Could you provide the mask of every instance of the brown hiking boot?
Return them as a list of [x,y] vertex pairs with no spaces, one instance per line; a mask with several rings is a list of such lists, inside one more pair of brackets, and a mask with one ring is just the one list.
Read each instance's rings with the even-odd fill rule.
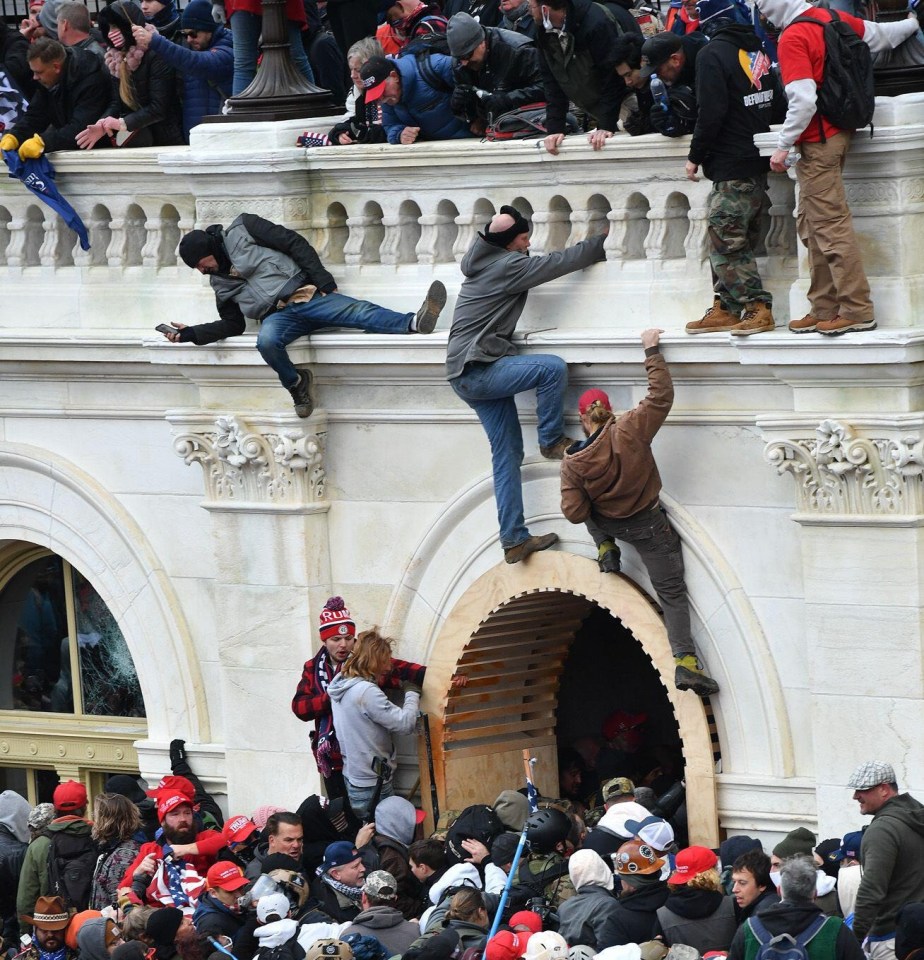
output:
[[550,460],[562,460],[566,451],[575,441],[568,437],[563,435],[552,445],[547,447],[540,445],[540,452],[543,457]]
[[442,281],[433,281],[428,289],[427,295],[415,315],[415,333],[427,335],[433,332],[440,314],[447,301],[447,291]]
[[756,301],[745,305],[741,321],[731,332],[733,336],[747,336],[758,333],[773,330],[775,326],[770,305],[761,301]]
[[739,324],[741,318],[727,310],[722,306],[720,298],[716,295],[713,305],[708,309],[700,320],[691,322],[686,325],[685,329],[688,334],[693,334],[728,331]]
[[800,334],[804,333],[815,332],[819,321],[813,314],[809,313],[798,320],[793,320],[789,322],[788,327],[789,331],[795,333]]
[[818,333],[828,336],[839,336],[849,332],[871,330],[877,329],[877,323],[875,319],[870,319],[865,321],[857,320],[851,320],[839,315],[831,320],[818,321],[816,329]]
[[540,536],[532,536],[520,543],[504,550],[505,563],[512,564],[525,560],[532,553],[547,549],[559,541],[558,535],[553,533]]

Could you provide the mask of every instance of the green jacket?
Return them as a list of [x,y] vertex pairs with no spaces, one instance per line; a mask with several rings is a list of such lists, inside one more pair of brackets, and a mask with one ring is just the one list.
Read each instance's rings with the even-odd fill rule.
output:
[[[41,834],[33,840],[27,849],[20,876],[16,904],[18,916],[31,915],[40,896],[47,896],[51,893],[48,872],[48,860],[51,843],[49,835]],[[83,819],[71,816],[66,816],[52,821],[46,828],[46,833],[65,831],[78,835],[88,835],[92,829],[90,823]]]

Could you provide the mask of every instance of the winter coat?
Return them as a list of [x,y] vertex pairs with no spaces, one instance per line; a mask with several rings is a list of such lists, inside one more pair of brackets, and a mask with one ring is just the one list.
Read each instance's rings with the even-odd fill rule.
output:
[[418,141],[427,140],[433,141],[463,138],[470,136],[468,126],[453,115],[450,106],[450,98],[453,85],[452,58],[441,54],[434,54],[424,58],[442,89],[428,83],[415,56],[407,55],[393,62],[401,80],[401,99],[396,105],[382,104],[382,120],[389,143],[398,144],[402,132],[406,126],[419,127]]
[[[322,689],[318,681],[318,666],[319,658],[328,656],[324,647],[317,655],[304,664],[302,676],[291,704],[292,711],[301,721],[315,720],[314,728],[309,735],[312,751],[316,756],[318,732],[318,721],[332,712],[328,693]],[[385,676],[382,689],[398,690],[404,680],[410,682],[422,687],[426,669],[423,665],[392,658],[390,672]],[[334,732],[332,740],[331,765],[334,770],[342,770],[343,764],[341,752]],[[339,674],[340,664],[333,664],[335,671]]]
[[190,129],[200,123],[205,116],[220,114],[225,99],[230,96],[233,70],[233,49],[230,29],[217,25],[210,46],[205,50],[199,51],[171,42],[158,34],[151,36],[150,49],[172,68],[182,81],[182,116],[184,141],[188,142]]
[[485,59],[478,71],[455,61],[454,72],[456,86],[470,85],[488,92],[490,96],[478,101],[479,110],[495,119],[503,113],[525,105],[544,101],[545,97],[542,81],[538,50],[528,38],[508,30],[485,27],[485,37],[487,44]]
[[657,912],[656,936],[661,937],[668,946],[678,943],[692,946],[702,954],[714,950],[724,951],[728,949],[736,930],[735,903],[733,898],[714,891],[684,888],[671,891],[664,905]]
[[[801,904],[789,903],[784,901],[767,907],[759,913],[759,920],[773,937],[787,933],[793,936],[801,932],[819,917],[822,913],[813,903]],[[817,957],[812,954],[812,941],[808,946],[809,960],[865,960],[865,956],[857,940],[848,928],[836,918],[827,922],[838,924],[838,928],[833,955]],[[734,936],[728,954],[727,960],[746,960],[749,927],[746,923],[740,926]]]
[[30,45],[29,41],[13,26],[6,24],[0,24],[0,64],[8,76],[27,99],[31,100],[36,84],[29,66],[27,57]]
[[614,921],[619,912],[618,902],[612,893],[599,885],[586,885],[579,888],[576,894],[561,904],[558,910],[560,921],[559,932],[571,947],[579,944],[588,946],[598,952],[604,948],[624,943],[619,937],[619,931]]
[[29,803],[15,791],[5,790],[0,795],[0,937],[8,944],[16,944],[19,933],[16,905],[16,893],[20,874],[28,845],[29,834],[27,820],[31,808]]
[[458,294],[447,346],[447,379],[452,380],[462,375],[465,364],[475,362],[488,363],[517,353],[512,338],[531,288],[587,267],[605,258],[603,250],[604,237],[600,236],[583,241],[564,250],[541,256],[533,256],[506,250],[489,243],[478,235],[463,258],[460,268],[465,278]]
[[664,906],[670,892],[665,881],[658,881],[622,894],[617,901],[618,910],[612,918],[610,926],[616,938],[612,945],[646,942],[652,938],[657,924],[657,911]]
[[210,936],[216,938],[222,935],[229,937],[233,943],[245,926],[246,919],[242,914],[234,912],[209,892],[204,892],[200,898],[192,917],[193,924],[201,940]]
[[736,913],[739,926],[751,917],[760,914],[772,905],[780,902],[780,898],[775,888],[771,885],[760,894],[759,897],[744,909],[737,909]]
[[90,909],[101,910],[105,907],[116,905],[118,888],[127,868],[134,860],[140,848],[138,840],[130,839],[110,846],[102,851],[94,874],[89,905]]
[[340,938],[352,934],[374,937],[387,949],[389,956],[403,955],[420,935],[419,926],[415,923],[409,922],[399,910],[392,906],[381,905],[371,907],[358,914],[352,924],[340,934]]
[[313,895],[317,901],[317,909],[326,914],[336,923],[353,923],[361,911],[360,901],[354,901],[346,897],[323,881],[323,876],[318,876],[312,890]]
[[[217,852],[227,844],[221,832],[209,829],[198,832],[194,840],[200,852],[181,861],[202,878],[203,885],[208,868],[215,862]],[[152,854],[159,865],[164,859],[163,847],[157,842],[142,844],[135,858],[126,870],[119,887],[133,887],[134,874],[147,855]],[[146,902],[155,907],[170,905],[165,901],[161,902],[151,896],[153,883],[147,886]]]
[[670,412],[674,395],[672,381],[664,358],[655,347],[645,358],[649,388],[646,396],[635,409],[615,419],[609,420],[588,439],[574,444],[566,451],[561,470],[561,507],[564,515],[571,523],[582,523],[592,516],[613,519],[627,518],[655,505],[661,489],[661,481],[651,448],[651,442]]
[[862,876],[855,903],[853,932],[861,943],[867,934],[877,936],[894,933],[897,911],[906,902],[924,900],[924,871],[920,868],[924,860],[924,806],[907,792],[890,799],[877,811],[868,827],[864,831],[860,854]]
[[770,124],[782,120],[784,101],[779,81],[753,29],[747,26],[735,24],[719,29],[697,59],[696,83],[697,119],[690,145],[688,160],[702,166],[704,174],[713,182],[759,176],[769,171],[769,158],[761,157],[752,140],[755,134],[768,132]]
[[48,861],[51,844],[50,835],[59,832],[66,832],[74,836],[89,836],[92,830],[90,823],[80,817],[65,816],[51,821],[45,829],[44,833],[36,837],[28,846],[22,867],[16,901],[17,912],[20,916],[32,914],[38,897],[50,895],[50,882],[48,872]]
[[503,14],[499,24],[501,28],[515,32],[535,42],[537,35],[537,24],[529,12],[528,3],[524,2],[516,10]]
[[[373,839],[373,845],[379,857],[381,870],[388,872],[395,878],[397,889],[396,909],[408,920],[419,917],[420,897],[420,886],[410,869],[406,846],[389,837],[378,834]],[[376,813],[376,822],[378,826],[378,807]]]
[[244,870],[245,876],[252,881],[256,880],[263,872],[263,861],[268,855],[268,841],[260,841],[254,848],[253,857]]
[[104,115],[123,118],[128,132],[145,131],[138,139],[139,145],[167,146],[183,143],[176,92],[175,70],[158,54],[148,50],[135,71],[131,73],[131,83],[139,106],[136,110],[120,100],[119,79],[111,76],[111,100]]
[[38,133],[45,142],[45,154],[61,150],[78,150],[75,136],[107,114],[112,95],[111,76],[99,58],[92,53],[66,48],[66,57],[60,80],[54,88],[49,89],[39,84],[30,98],[27,112],[10,131],[21,143]]
[[620,105],[628,92],[624,80],[615,73],[614,46],[621,33],[615,21],[597,4],[588,0],[569,0],[563,29],[564,45],[557,34],[539,30],[536,41],[541,54],[542,76],[548,105],[546,123],[549,133],[565,133],[569,99],[594,118],[599,128],[616,132]]
[[328,689],[344,762],[344,777],[350,784],[360,787],[372,787],[378,780],[373,766],[376,758],[385,758],[390,778],[396,769],[397,761],[393,734],[404,735],[412,733],[416,725],[420,694],[410,689],[405,695],[403,707],[399,707],[389,701],[383,692],[374,682],[356,677],[345,678],[341,672],[334,678]]

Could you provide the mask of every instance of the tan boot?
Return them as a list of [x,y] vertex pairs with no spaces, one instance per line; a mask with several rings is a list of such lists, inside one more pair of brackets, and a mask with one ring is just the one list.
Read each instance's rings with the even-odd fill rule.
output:
[[815,316],[810,313],[797,320],[793,320],[789,322],[788,327],[789,331],[795,333],[800,334],[804,333],[815,332],[819,321]]
[[531,536],[526,540],[514,546],[503,550],[506,563],[513,564],[524,560],[533,553],[547,549],[557,543],[559,538],[554,532],[541,536]]
[[755,301],[745,305],[741,321],[731,332],[733,336],[746,336],[775,329],[775,325],[770,305],[761,301]]
[[727,310],[722,305],[720,299],[717,295],[712,305],[700,320],[688,323],[685,328],[687,334],[693,334],[728,331],[739,324],[741,318]]
[[563,460],[566,450],[575,442],[572,438],[565,436],[561,436],[555,443],[548,447],[540,446],[540,454],[545,458],[551,460]]

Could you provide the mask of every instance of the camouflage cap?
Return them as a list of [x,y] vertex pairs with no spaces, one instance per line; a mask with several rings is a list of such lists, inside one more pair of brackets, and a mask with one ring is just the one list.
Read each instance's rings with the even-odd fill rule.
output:
[[393,900],[397,898],[397,884],[395,879],[389,872],[382,870],[376,870],[369,874],[365,879],[362,889],[363,893],[370,897],[383,900]]
[[619,797],[634,796],[634,784],[628,778],[622,777],[616,777],[605,782],[601,789],[601,793],[604,803],[608,802]]

